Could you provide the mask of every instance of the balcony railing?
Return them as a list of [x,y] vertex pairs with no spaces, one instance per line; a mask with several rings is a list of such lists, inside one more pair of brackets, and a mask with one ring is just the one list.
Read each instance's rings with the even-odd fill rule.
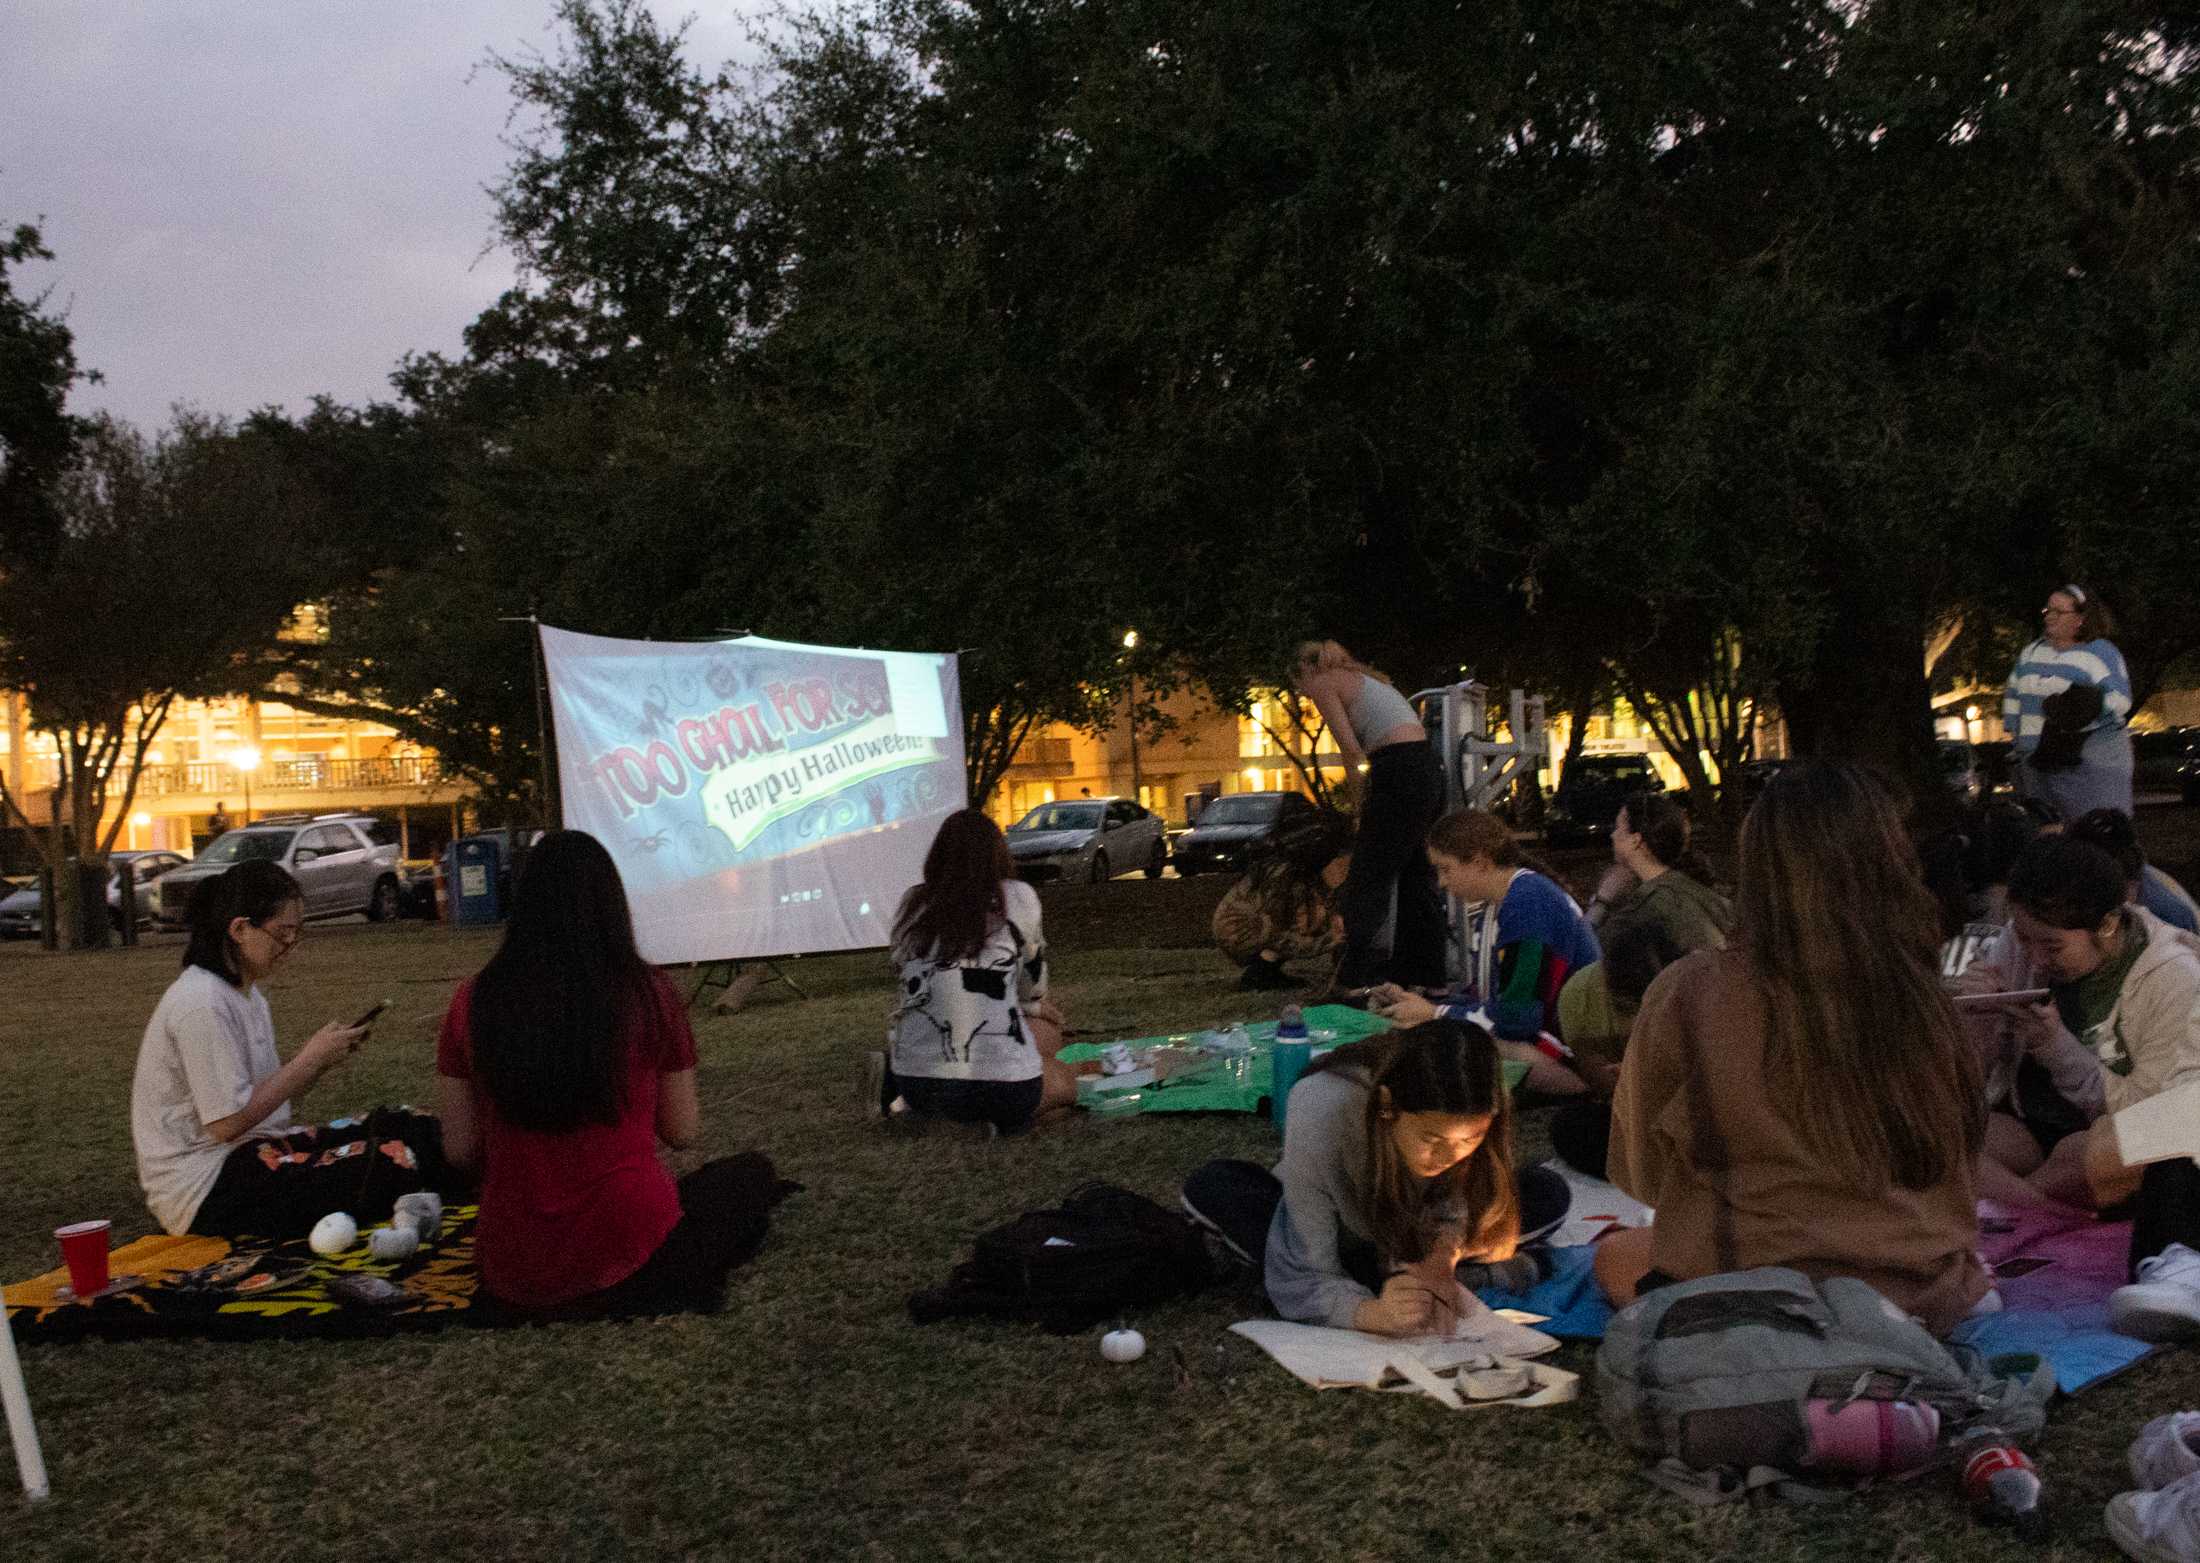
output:
[[[252,773],[250,786],[253,793],[386,791],[427,787],[446,779],[437,759],[417,756],[362,759],[332,759],[309,757],[265,762]],[[246,792],[245,774],[225,762],[149,765],[140,772],[136,796],[143,799],[177,796],[207,796],[220,800]],[[25,766],[25,789],[34,795],[57,786],[58,768],[51,758],[31,758]],[[117,796],[123,778],[118,776],[108,791]]]
[[1037,737],[1026,739],[1018,748],[1012,762],[1012,768],[1021,770],[1044,769],[1066,775],[1072,763],[1072,740],[1065,737]]

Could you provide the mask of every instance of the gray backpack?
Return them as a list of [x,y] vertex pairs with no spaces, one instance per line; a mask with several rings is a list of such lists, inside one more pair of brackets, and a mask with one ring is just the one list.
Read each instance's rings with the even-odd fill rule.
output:
[[2053,1385],[2052,1370],[2037,1358],[1999,1359],[1991,1366],[1967,1349],[1945,1347],[1915,1320],[1859,1279],[1835,1278],[1816,1283],[1795,1270],[1768,1267],[1661,1286],[1613,1317],[1607,1329],[1596,1364],[1600,1419],[1621,1443],[1659,1462],[1652,1480],[1710,1502],[1768,1484],[1798,1498],[1787,1478],[1810,1473],[1813,1452],[1807,1402],[1900,1401],[1929,1405],[1938,1413],[1942,1448],[1970,1430],[1992,1428],[2018,1441],[2040,1431]]

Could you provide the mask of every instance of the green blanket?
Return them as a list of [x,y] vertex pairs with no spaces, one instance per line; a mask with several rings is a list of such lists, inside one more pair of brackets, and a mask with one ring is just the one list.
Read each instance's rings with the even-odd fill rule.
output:
[[[1196,1053],[1201,1032],[1126,1039],[1125,1043],[1142,1061],[1150,1054],[1174,1055],[1167,1062],[1183,1066],[1156,1083],[1125,1090],[1104,1090],[1105,1077],[1081,1080],[1080,1103],[1098,1114],[1112,1116],[1154,1112],[1258,1112],[1271,1089],[1271,1052],[1277,1023],[1272,1020],[1245,1024],[1253,1043],[1250,1054],[1204,1058]],[[1304,1016],[1317,1056],[1337,1045],[1390,1029],[1389,1021],[1350,1006],[1328,1005],[1306,1009]],[[1077,1043],[1062,1048],[1061,1061],[1073,1065],[1100,1057],[1105,1044]],[[1516,1085],[1527,1069],[1508,1061],[1503,1067],[1508,1088]]]

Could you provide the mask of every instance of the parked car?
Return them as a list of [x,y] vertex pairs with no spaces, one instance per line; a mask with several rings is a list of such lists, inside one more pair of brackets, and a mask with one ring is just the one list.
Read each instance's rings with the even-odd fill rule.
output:
[[2200,803],[2200,727],[2173,727],[2154,732],[2133,733],[2135,792],[2176,792],[2185,804]]
[[1266,791],[1234,794],[1215,798],[1202,809],[1189,830],[1175,840],[1170,853],[1180,875],[1243,870],[1252,856],[1281,832],[1321,817],[1321,811],[1304,794],[1288,791]]
[[1952,793],[1965,804],[1977,803],[1987,794],[1984,773],[1973,745],[1963,739],[1936,739],[1937,750],[1942,777]]
[[1567,765],[1545,812],[1545,839],[1553,845],[1590,841],[1608,837],[1627,796],[1638,791],[1664,792],[1665,788],[1648,756],[1641,754],[1580,755]]
[[1111,797],[1048,803],[1032,809],[1005,833],[1009,849],[1021,876],[1031,881],[1074,877],[1098,884],[1117,873],[1142,868],[1148,878],[1160,877],[1169,859],[1161,818],[1130,800]]
[[287,869],[301,886],[308,920],[362,913],[375,922],[395,918],[400,910],[397,827],[372,815],[341,813],[316,816],[278,816],[225,832],[187,865],[170,872],[160,882],[156,917],[162,926],[177,927],[185,922],[190,895],[199,882],[240,862],[270,860]]
[[[119,931],[122,925],[121,884],[120,867],[130,863],[135,878],[138,926],[145,926],[153,920],[157,892],[152,888],[164,875],[190,861],[181,853],[160,849],[117,851],[108,855],[110,871],[105,894],[111,923]],[[43,909],[36,879],[0,900],[0,935],[9,938],[39,937],[43,931]]]

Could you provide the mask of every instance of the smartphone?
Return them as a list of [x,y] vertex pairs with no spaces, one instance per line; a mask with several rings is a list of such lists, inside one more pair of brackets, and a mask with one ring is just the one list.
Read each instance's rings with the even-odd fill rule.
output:
[[355,1021],[351,1023],[353,1029],[369,1026],[389,1008],[394,1001],[386,998],[379,1001]]
[[1954,1003],[1962,1008],[1982,1008],[2016,1004],[2035,1004],[2044,1002],[2050,997],[2050,990],[2045,987],[1974,994],[1955,995]]

